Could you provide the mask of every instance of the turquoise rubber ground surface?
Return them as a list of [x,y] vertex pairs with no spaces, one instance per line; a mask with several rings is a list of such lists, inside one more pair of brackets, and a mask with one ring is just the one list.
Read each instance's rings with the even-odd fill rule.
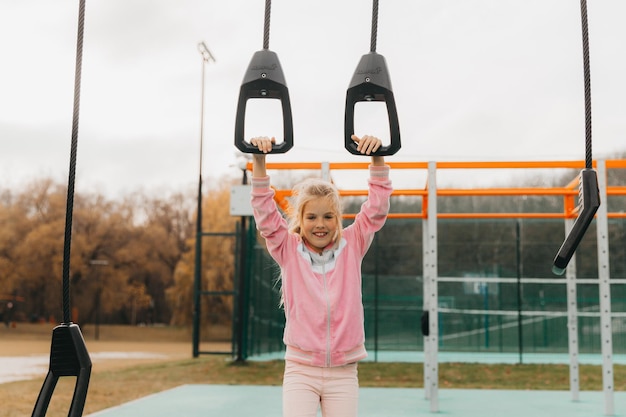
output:
[[[439,389],[439,412],[430,412],[430,402],[426,400],[422,389],[408,388],[360,388],[359,417],[408,417],[435,416],[468,417],[596,417],[605,416],[604,396],[603,392],[581,392],[579,402],[572,401],[570,392],[560,391],[473,390]],[[239,417],[279,417],[281,413],[281,386],[184,385],[179,387],[150,396],[90,415],[90,417],[169,417],[173,416],[200,417],[216,416]],[[626,416],[626,392],[615,392],[614,397],[614,416]]]

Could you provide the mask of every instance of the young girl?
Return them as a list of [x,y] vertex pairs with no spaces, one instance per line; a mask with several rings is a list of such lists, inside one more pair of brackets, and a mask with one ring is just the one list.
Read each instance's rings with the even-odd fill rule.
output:
[[[389,199],[392,189],[388,176],[389,167],[381,156],[373,156],[369,171],[369,195],[352,224],[342,229],[342,214],[338,191],[331,183],[318,179],[308,179],[295,188],[289,224],[280,214],[273,199],[274,195],[265,166],[265,153],[271,150],[274,138],[261,137],[250,140],[263,154],[254,154],[251,198],[256,223],[270,254],[281,268],[281,284],[286,322],[283,339],[286,347],[283,387],[283,417],[315,417],[320,406],[324,417],[357,417],[358,389],[357,362],[367,356],[364,344],[364,316],[361,292],[361,263],[377,231],[384,225],[389,208]],[[381,141],[374,136],[353,137],[360,153],[369,155],[381,146]]]

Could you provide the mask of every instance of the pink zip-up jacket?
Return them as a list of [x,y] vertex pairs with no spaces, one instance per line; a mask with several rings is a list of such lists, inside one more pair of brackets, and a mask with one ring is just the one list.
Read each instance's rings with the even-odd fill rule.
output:
[[365,347],[364,317],[361,287],[361,263],[377,231],[383,227],[389,210],[392,187],[389,178],[389,166],[376,166],[370,165],[369,197],[363,204],[353,223],[344,229],[341,241],[335,248],[325,250],[321,255],[308,250],[301,237],[288,231],[288,224],[279,211],[273,199],[275,193],[270,187],[269,176],[252,178],[252,206],[257,227],[266,242],[269,253],[280,267],[286,321],[283,340],[286,346],[285,359],[313,366],[324,367],[342,366],[366,358],[367,354]]

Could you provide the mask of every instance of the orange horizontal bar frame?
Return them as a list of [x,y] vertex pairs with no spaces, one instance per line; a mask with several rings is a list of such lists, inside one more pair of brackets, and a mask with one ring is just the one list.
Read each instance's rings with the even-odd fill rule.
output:
[[[578,195],[578,176],[564,187],[528,187],[463,189],[459,188],[442,188],[437,190],[437,196],[508,196],[525,195],[529,196],[550,195],[564,197],[564,211],[560,213],[439,213],[437,218],[448,219],[481,219],[526,218],[538,219],[555,218],[575,218],[577,214],[576,196]],[[436,162],[436,169],[543,169],[547,168],[580,169],[585,168],[585,161],[493,161],[471,162]],[[329,170],[347,170],[366,169],[370,166],[369,162],[287,162],[285,163],[266,163],[266,169],[313,170],[319,170],[326,165]],[[397,189],[392,192],[392,196],[419,196],[423,198],[422,211],[418,213],[389,213],[388,218],[426,218],[428,203],[428,189]],[[393,169],[428,169],[428,162],[386,162]],[[287,199],[291,194],[291,190],[276,190],[275,200],[283,210],[287,210],[289,206]],[[626,158],[617,160],[605,160],[606,169],[626,169]],[[607,196],[626,196],[626,186],[607,186]],[[367,196],[367,190],[339,190],[340,195],[345,197],[354,196]],[[609,218],[626,218],[626,213],[622,212],[607,213]],[[355,218],[355,214],[344,214],[345,219]],[[252,163],[248,163],[247,168],[252,170]],[[597,166],[594,160],[593,167]]]
[[[436,169],[546,169],[550,168],[573,169],[583,169],[585,166],[585,161],[581,160],[574,160],[570,161],[459,161],[448,161],[436,162]],[[318,162],[285,162],[281,163],[273,162],[267,162],[266,169],[312,170],[317,170],[321,169],[324,163]],[[327,162],[329,169],[334,170],[346,170],[367,169],[369,166],[369,162]],[[387,161],[386,163],[393,169],[428,169],[428,162],[401,162]],[[626,159],[620,159],[616,160],[605,160],[606,169],[626,169]],[[248,161],[247,169],[252,171],[252,163]],[[593,160],[593,166],[596,167],[597,163]]]

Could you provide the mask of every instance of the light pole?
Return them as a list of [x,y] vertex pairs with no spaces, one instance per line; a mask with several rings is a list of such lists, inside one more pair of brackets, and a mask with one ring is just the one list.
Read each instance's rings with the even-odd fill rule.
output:
[[205,65],[210,61],[217,62],[204,42],[200,42],[198,45],[198,50],[202,57],[201,87],[201,95],[200,118],[200,154],[199,158],[200,163],[199,170],[199,185],[201,188],[202,182],[202,166],[204,122],[204,114],[205,92]]
[[202,220],[202,164],[203,148],[204,126],[205,66],[211,60],[215,62],[215,59],[204,42],[198,43],[198,50],[202,57],[201,94],[200,119],[200,132],[199,171],[197,205],[196,235],[195,254],[194,289],[193,335],[193,357],[198,357],[199,353],[200,307],[201,275],[202,229],[203,231]]

